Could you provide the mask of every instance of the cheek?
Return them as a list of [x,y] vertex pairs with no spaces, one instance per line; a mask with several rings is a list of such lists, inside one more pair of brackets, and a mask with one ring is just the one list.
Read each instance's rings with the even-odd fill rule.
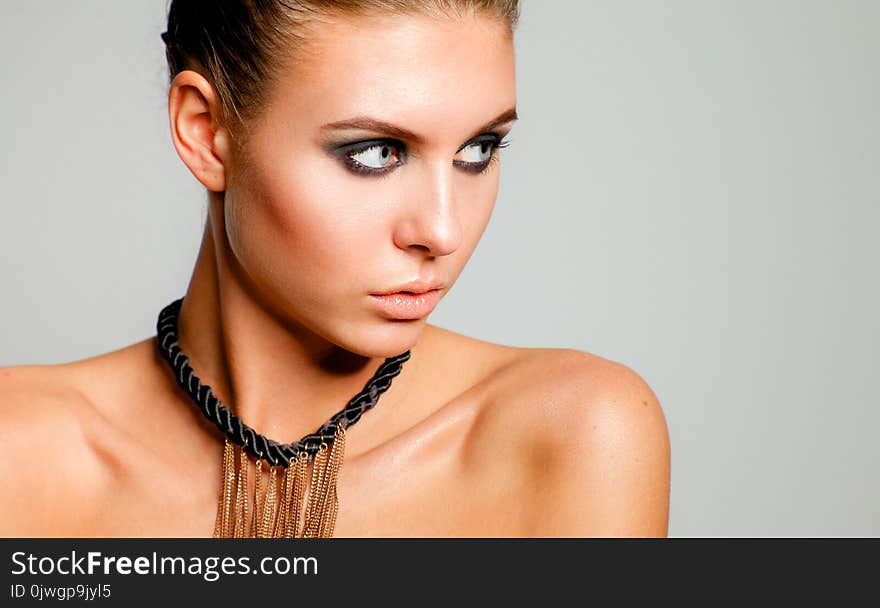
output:
[[498,190],[498,174],[496,169],[492,176],[473,180],[463,187],[464,194],[459,201],[460,206],[460,214],[464,236],[463,249],[467,249],[467,256],[470,256],[488,225],[495,206]]
[[370,254],[379,255],[381,235],[387,235],[386,219],[358,199],[355,187],[323,167],[305,167],[298,171],[271,169],[260,171],[252,169],[227,191],[227,232],[232,250],[252,279],[266,283],[268,287],[283,292],[285,299],[307,298],[313,302],[357,286],[358,278],[372,266]]

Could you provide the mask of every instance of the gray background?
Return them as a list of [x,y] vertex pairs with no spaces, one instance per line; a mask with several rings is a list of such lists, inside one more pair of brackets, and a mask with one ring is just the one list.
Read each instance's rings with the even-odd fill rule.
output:
[[[665,409],[672,442],[671,536],[880,536],[879,442],[880,402],[874,380],[878,356],[877,230],[880,223],[880,82],[880,2],[696,1],[653,2],[525,0],[517,41],[519,121],[504,156],[501,189],[494,217],[469,265],[430,322],[482,339],[521,346],[576,347],[628,364],[653,387]],[[0,9],[0,111],[2,199],[0,206],[0,365],[64,362],[112,350],[152,335],[157,310],[184,291],[197,251],[204,215],[204,192],[175,154],[168,132],[162,43],[165,0],[36,3],[4,0]],[[497,293],[510,298],[500,312],[490,304]]]

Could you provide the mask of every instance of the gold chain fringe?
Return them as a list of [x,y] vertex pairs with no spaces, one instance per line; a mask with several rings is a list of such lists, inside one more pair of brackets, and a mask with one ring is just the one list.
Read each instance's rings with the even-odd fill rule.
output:
[[[309,459],[305,451],[299,452],[286,468],[279,465],[274,466],[262,459],[257,459],[255,464],[253,500],[250,499],[249,474],[251,459],[242,447],[225,439],[222,460],[222,482],[213,537],[248,537],[301,538],[332,537],[338,512],[338,500],[337,487],[338,473],[344,459],[345,430],[338,425],[334,440],[329,447],[323,442],[313,460],[310,480],[307,486]],[[268,480],[263,479],[264,472],[268,472]]]

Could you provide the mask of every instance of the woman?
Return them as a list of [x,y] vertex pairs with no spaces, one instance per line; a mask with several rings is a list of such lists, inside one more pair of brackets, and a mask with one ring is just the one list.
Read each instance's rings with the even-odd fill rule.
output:
[[[173,0],[164,37],[171,75],[168,107],[172,139],[179,156],[208,193],[208,218],[192,277],[181,302],[163,309],[154,338],[94,358],[58,366],[19,366],[0,370],[0,404],[4,417],[0,471],[9,488],[0,499],[0,533],[5,536],[666,536],[668,515],[669,447],[664,416],[653,392],[635,372],[620,364],[573,349],[519,348],[484,342],[430,325],[426,318],[463,270],[491,216],[499,183],[499,152],[516,119],[513,34],[519,10],[516,0],[304,0],[287,3]],[[338,421],[359,394],[360,415]],[[323,427],[318,443],[294,442]],[[291,442],[287,453],[268,441]]]

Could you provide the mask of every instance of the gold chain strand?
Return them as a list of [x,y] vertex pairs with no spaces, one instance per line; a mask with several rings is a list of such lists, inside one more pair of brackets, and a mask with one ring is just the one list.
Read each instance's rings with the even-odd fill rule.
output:
[[285,497],[285,489],[286,485],[285,478],[287,475],[287,467],[282,466],[279,470],[278,477],[279,488],[277,502],[278,505],[275,516],[270,529],[270,535],[274,538],[280,538],[283,532],[283,523],[287,516],[287,510],[288,502]]
[[286,468],[277,466],[275,467],[278,471],[277,476],[277,481],[278,487],[276,501],[276,507],[268,523],[267,536],[274,538],[278,537],[277,533],[279,520],[283,519],[284,515],[284,479]]
[[228,461],[226,457],[226,448],[224,443],[224,447],[221,460],[221,481],[218,501],[219,505],[215,521],[215,525],[213,535],[215,537],[220,537],[221,535],[223,523],[223,515],[225,512],[225,502],[224,498],[225,494],[225,482],[228,472]]
[[263,481],[263,493],[261,497],[261,506],[258,515],[258,527],[255,536],[259,538],[265,538],[265,517],[268,503],[271,496],[269,490],[270,487],[268,475],[271,469],[271,465],[267,462],[264,462],[264,470],[266,474],[266,477]]
[[245,513],[246,509],[246,494],[248,490],[246,479],[247,463],[245,459],[245,453],[241,446],[235,446],[235,461],[238,463],[236,467],[237,478],[236,485],[235,515],[234,520],[235,524],[233,536],[236,538],[243,538],[246,533],[245,527],[246,527]]
[[343,455],[344,443],[334,440],[332,444],[331,451],[328,462],[327,471],[325,474],[325,488],[323,492],[322,501],[323,505],[318,523],[318,537],[327,537],[332,536],[333,528],[332,521],[332,514],[334,509],[334,505],[337,500],[337,483],[338,471]]
[[220,521],[219,536],[223,536],[226,524],[227,502],[227,482],[229,475],[228,445],[224,442],[222,474],[221,482]]
[[326,451],[319,448],[312,460],[312,473],[309,477],[309,481],[305,488],[306,493],[305,498],[305,505],[303,505],[304,516],[303,527],[303,538],[312,538],[312,523],[315,519],[315,506],[317,502],[315,495],[318,491],[319,479],[322,471],[321,466],[321,461]]
[[318,500],[315,509],[316,517],[314,523],[313,533],[317,537],[321,536],[320,530],[322,522],[326,517],[329,500],[330,486],[329,481],[331,464],[334,458],[334,454],[336,450],[335,440],[327,451],[326,459],[323,464],[323,469],[319,488],[316,496]]
[[225,476],[224,480],[223,511],[220,535],[228,538],[231,534],[231,514],[235,479],[234,460],[234,446],[226,439],[224,446],[224,468]]
[[303,527],[300,535],[304,538],[310,537],[310,524],[313,519],[314,495],[316,491],[319,465],[318,457],[320,453],[315,453],[310,462],[311,470],[311,474],[307,473],[303,489],[304,494],[303,499]]
[[345,427],[336,426],[336,436],[333,442],[333,452],[331,453],[330,470],[327,486],[328,497],[324,511],[321,517],[321,524],[318,535],[324,538],[331,537],[336,526],[336,515],[339,511],[339,495],[338,491],[339,479],[339,471],[345,458]]
[[328,503],[319,530],[319,537],[328,537],[332,536],[335,525],[335,520],[338,509],[338,498],[337,491],[338,473],[344,459],[345,441],[345,431],[342,426],[338,426],[336,432],[336,436],[333,443],[330,458],[330,471],[328,483],[330,495]]
[[303,466],[301,452],[296,454],[290,465],[292,472],[291,511],[289,515],[285,531],[285,536],[289,538],[295,538],[299,536],[300,524],[299,519],[302,512],[302,475],[301,470]]
[[263,512],[261,520],[261,537],[269,537],[271,531],[270,527],[273,522],[276,506],[277,489],[276,485],[277,477],[277,467],[270,465],[269,468],[270,476],[267,489],[266,500],[264,501]]
[[254,508],[252,515],[252,522],[251,533],[253,537],[259,537],[259,517],[261,513],[262,501],[263,501],[262,490],[263,463],[262,459],[257,459],[255,477],[255,485]]
[[307,503],[309,492],[310,469],[311,463],[307,453],[304,452],[304,456],[301,465],[301,476],[299,512],[300,516],[298,537],[305,537],[305,528],[307,521]]
[[297,489],[296,485],[298,466],[298,459],[295,455],[294,458],[290,460],[287,473],[289,477],[288,510],[285,520],[282,532],[282,536],[286,538],[291,538],[296,536],[297,523],[296,518],[298,513],[297,504]]
[[232,537],[236,538],[240,538],[241,531],[240,518],[240,506],[242,493],[241,490],[241,480],[240,471],[238,465],[238,461],[239,455],[235,445],[233,443],[233,457],[232,459],[235,464],[233,467],[233,475],[235,492],[232,507],[232,511],[230,519],[230,524],[232,528]]
[[296,455],[293,497],[292,499],[294,511],[293,510],[292,521],[288,525],[288,537],[301,537],[302,526],[301,521],[303,514],[303,505],[305,496],[306,468],[308,464],[308,455],[305,451],[301,451]]
[[299,518],[298,521],[298,532],[297,536],[304,537],[304,533],[307,514],[306,507],[307,506],[308,486],[310,477],[309,472],[310,460],[307,452],[302,452],[302,456],[299,463],[299,497],[297,505]]
[[220,489],[218,493],[218,504],[219,504],[216,515],[213,535],[215,538],[219,536],[222,521],[223,503],[223,497],[225,474],[225,460],[221,455],[221,478]]
[[243,478],[242,485],[244,492],[242,503],[242,522],[243,536],[247,537],[249,534],[248,526],[249,522],[249,496],[250,492],[249,485],[249,474],[250,462],[243,445],[240,449],[240,474]]
[[289,467],[284,467],[280,482],[281,490],[279,496],[279,512],[275,522],[275,526],[273,532],[273,537],[278,538],[283,537],[286,521],[289,516],[289,508],[290,504],[289,495],[291,476]]
[[326,485],[327,464],[329,459],[330,451],[327,444],[322,444],[322,448],[319,451],[319,458],[314,459],[319,469],[319,473],[316,484],[311,488],[313,497],[311,513],[312,513],[310,528],[311,528],[313,536],[317,537],[317,523],[320,517],[321,507],[323,502]]
[[328,537],[332,536],[335,530],[335,526],[337,518],[339,507],[339,503],[338,494],[336,488],[334,488],[334,492],[333,509],[331,517],[331,524],[328,533]]
[[233,537],[235,524],[235,510],[237,498],[236,491],[237,472],[236,459],[235,444],[230,442],[229,463],[230,472],[228,482],[228,491],[229,501],[227,505],[226,526],[224,534],[227,537]]
[[304,493],[303,517],[304,519],[303,524],[302,537],[309,537],[309,528],[312,518],[315,490],[317,486],[317,478],[319,475],[319,463],[320,449],[314,456],[311,461],[312,471],[303,487]]
[[329,521],[329,514],[332,509],[331,506],[333,489],[332,478],[331,480],[333,463],[338,460],[338,445],[336,441],[333,441],[330,448],[324,474],[322,480],[322,485],[319,492],[320,501],[317,507],[318,517],[315,523],[316,527],[315,534],[319,537],[324,536],[324,531]]
[[324,537],[332,537],[335,526],[335,520],[338,509],[338,473],[342,463],[344,455],[344,444],[340,443],[338,446],[334,441],[334,446],[337,452],[330,474],[329,490],[330,494],[321,527],[319,531],[319,536]]
[[294,473],[291,461],[286,468],[285,466],[282,482],[282,512],[276,523],[275,536],[281,538],[286,537],[287,523],[291,516],[291,497]]
[[280,470],[278,466],[273,466],[272,473],[273,498],[271,508],[268,514],[266,529],[266,536],[271,538],[273,536],[275,524],[277,519],[278,512],[280,508],[280,492],[278,487],[281,476],[279,473]]
[[234,514],[236,494],[235,496],[236,486],[235,445],[230,442],[229,461],[229,475],[227,483],[228,485],[228,501],[226,507],[226,521],[225,525],[224,536],[229,537],[233,537],[234,527]]
[[312,474],[308,489],[306,512],[306,520],[304,528],[304,537],[310,538],[315,537],[316,531],[315,526],[315,522],[318,515],[317,507],[320,500],[318,494],[320,487],[328,452],[326,444],[322,443],[319,448],[313,459],[313,467]]
[[287,521],[290,516],[290,495],[293,472],[291,466],[286,466],[284,470],[281,487],[282,487],[281,498],[281,507],[279,515],[277,519],[273,536],[277,538],[285,536]]

